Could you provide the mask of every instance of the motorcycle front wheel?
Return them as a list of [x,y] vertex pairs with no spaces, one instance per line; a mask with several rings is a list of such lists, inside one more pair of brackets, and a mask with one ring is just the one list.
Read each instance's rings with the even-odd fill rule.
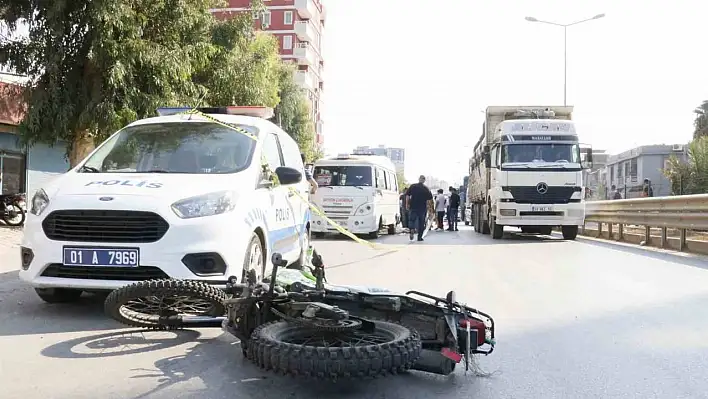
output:
[[192,281],[169,279],[149,280],[132,284],[113,291],[109,294],[104,303],[104,309],[106,314],[113,319],[123,324],[134,327],[151,328],[177,328],[186,326],[184,318],[197,318],[201,317],[212,318],[225,315],[225,308],[222,302],[227,298],[224,291],[206,284]]
[[319,330],[284,321],[278,321],[259,326],[252,334],[247,350],[248,359],[262,368],[280,373],[326,380],[348,379],[374,377],[403,372],[411,368],[420,357],[422,346],[420,336],[416,331],[396,323],[376,320],[374,329],[370,331],[360,329],[335,332]]

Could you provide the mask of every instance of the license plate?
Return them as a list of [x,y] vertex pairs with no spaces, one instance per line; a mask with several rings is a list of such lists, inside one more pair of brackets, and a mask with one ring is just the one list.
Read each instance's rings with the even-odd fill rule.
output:
[[553,207],[551,206],[532,206],[531,209],[532,212],[551,212],[553,209]]
[[109,267],[135,267],[139,266],[139,249],[135,248],[95,248],[73,247],[64,247],[63,252],[63,264],[67,266],[86,266]]

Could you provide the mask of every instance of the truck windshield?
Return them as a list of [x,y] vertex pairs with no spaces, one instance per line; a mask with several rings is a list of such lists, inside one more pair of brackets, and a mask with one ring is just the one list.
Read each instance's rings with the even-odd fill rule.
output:
[[314,177],[320,187],[333,186],[372,186],[372,168],[369,166],[316,166],[314,169]]
[[501,163],[514,163],[518,162],[522,163],[531,162],[551,162],[574,163],[580,163],[580,150],[578,144],[507,144],[502,147]]
[[[220,174],[237,172],[247,168],[250,163],[256,141],[232,129],[209,122],[170,122],[138,125],[125,128],[107,140],[84,164],[79,172],[108,173],[173,173],[196,174]],[[258,129],[250,126],[238,126],[256,136]]]

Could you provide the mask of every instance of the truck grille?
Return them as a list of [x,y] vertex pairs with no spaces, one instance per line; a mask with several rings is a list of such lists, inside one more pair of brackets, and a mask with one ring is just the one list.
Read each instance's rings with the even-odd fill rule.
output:
[[524,204],[528,203],[539,204],[568,204],[574,192],[580,191],[580,187],[566,186],[549,186],[547,192],[542,194],[537,191],[536,186],[517,186],[513,187],[503,187],[503,191],[509,191],[514,198],[514,202]]
[[151,212],[112,210],[61,210],[50,213],[44,220],[42,224],[45,235],[52,240],[65,241],[127,243],[148,243],[157,241],[163,237],[169,228],[169,224],[160,216]]
[[149,266],[131,267],[105,267],[65,266],[61,264],[50,264],[41,275],[45,277],[50,277],[74,279],[108,280],[119,281],[143,281],[153,279],[163,279],[168,277],[162,270],[156,267]]

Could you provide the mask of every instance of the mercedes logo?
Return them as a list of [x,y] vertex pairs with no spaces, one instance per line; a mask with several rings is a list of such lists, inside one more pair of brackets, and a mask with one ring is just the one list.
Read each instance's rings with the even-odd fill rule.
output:
[[111,201],[115,198],[111,197],[100,197],[99,200],[102,201]]
[[546,194],[548,191],[548,186],[546,183],[542,182],[537,184],[536,189],[539,194]]

